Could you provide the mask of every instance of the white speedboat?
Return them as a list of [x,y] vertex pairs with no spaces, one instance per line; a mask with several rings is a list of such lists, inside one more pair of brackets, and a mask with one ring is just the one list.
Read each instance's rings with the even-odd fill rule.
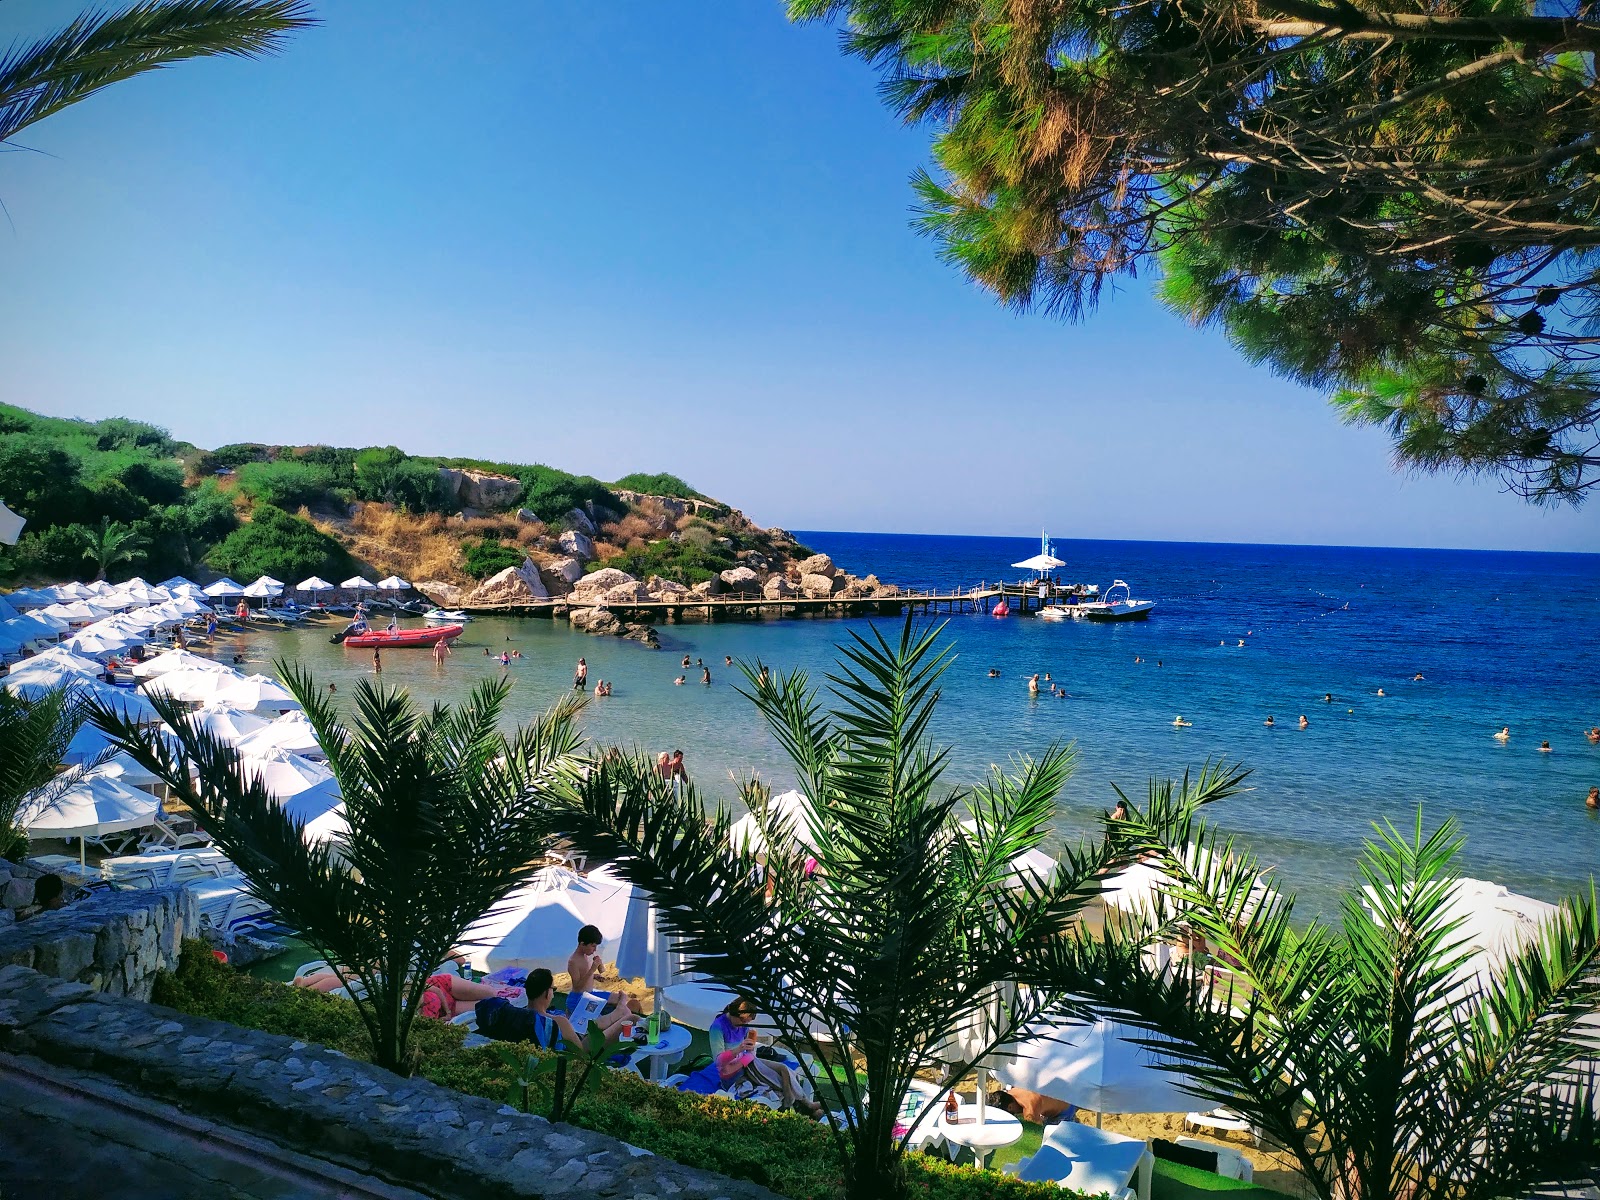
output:
[[1102,600],[1073,606],[1079,616],[1090,621],[1111,622],[1147,619],[1157,603],[1153,600],[1132,599],[1129,587],[1123,580],[1117,578],[1105,593]]
[[437,608],[431,608],[423,614],[424,620],[431,622],[444,623],[461,623],[471,620],[470,614],[460,610],[448,610]]

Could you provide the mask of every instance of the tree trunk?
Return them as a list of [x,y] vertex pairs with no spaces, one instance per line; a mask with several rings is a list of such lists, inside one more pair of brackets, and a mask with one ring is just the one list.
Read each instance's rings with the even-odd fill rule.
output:
[[893,1135],[893,1129],[898,1113],[893,1105],[875,1105],[864,1117],[847,1188],[848,1200],[893,1200],[904,1195],[905,1179],[901,1155]]
[[376,1013],[378,1032],[377,1043],[374,1047],[374,1060],[377,1065],[398,1074],[405,1074],[401,1033],[401,995],[386,988],[379,1000]]

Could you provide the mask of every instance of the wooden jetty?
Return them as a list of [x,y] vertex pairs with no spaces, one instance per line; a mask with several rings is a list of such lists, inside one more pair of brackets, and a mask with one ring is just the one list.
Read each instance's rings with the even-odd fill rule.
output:
[[563,617],[578,608],[605,608],[625,622],[666,623],[817,617],[901,616],[908,612],[925,615],[988,612],[1003,597],[1013,612],[1025,614],[1052,601],[1075,599],[1094,594],[1082,585],[1062,585],[1048,582],[987,583],[947,591],[902,589],[891,595],[768,598],[760,595],[728,594],[713,596],[686,594],[672,598],[608,602],[600,598],[575,600],[569,596],[507,605],[467,607],[463,610],[475,615],[508,615],[551,618]]

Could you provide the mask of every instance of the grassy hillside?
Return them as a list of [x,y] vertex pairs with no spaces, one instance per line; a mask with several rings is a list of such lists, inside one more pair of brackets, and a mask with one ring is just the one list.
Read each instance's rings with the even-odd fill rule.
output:
[[[228,574],[248,580],[264,572],[292,582],[313,573],[337,580],[358,570],[466,584],[531,557],[542,564],[564,553],[559,538],[571,525],[592,537],[594,552],[582,565],[616,565],[642,578],[655,573],[690,585],[738,563],[741,553],[782,559],[805,550],[754,526],[735,510],[710,500],[676,475],[633,473],[611,484],[541,464],[409,455],[394,447],[275,446],[242,442],[204,451],[151,424],[118,418],[95,422],[48,417],[0,403],[0,499],[29,521],[18,547],[0,547],[0,580],[17,583],[92,576],[103,564],[109,577]],[[464,507],[458,488],[462,472],[472,473],[473,486],[495,498],[492,507]],[[123,534],[126,557],[103,563],[105,530]]]

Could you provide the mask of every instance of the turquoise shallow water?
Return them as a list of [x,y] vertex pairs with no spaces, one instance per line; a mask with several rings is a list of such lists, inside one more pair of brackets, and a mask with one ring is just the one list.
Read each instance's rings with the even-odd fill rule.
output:
[[[1312,908],[1325,909],[1354,872],[1354,858],[1374,819],[1411,823],[1420,804],[1429,823],[1454,814],[1469,837],[1462,870],[1550,900],[1589,880],[1600,844],[1600,820],[1582,806],[1586,788],[1600,782],[1600,748],[1587,744],[1582,729],[1600,723],[1600,556],[1059,541],[1065,576],[1105,583],[1118,574],[1161,603],[1149,622],[1113,627],[972,616],[953,617],[945,631],[957,650],[935,733],[955,746],[948,778],[955,783],[1058,739],[1077,742],[1081,765],[1062,798],[1059,826],[1070,837],[1113,802],[1112,782],[1137,793],[1151,773],[1176,774],[1215,755],[1252,765],[1254,791],[1214,810],[1215,819],[1247,839]],[[482,651],[515,647],[513,712],[522,717],[544,707],[569,685],[576,658],[588,658],[591,678],[613,680],[616,694],[590,704],[584,720],[591,737],[654,750],[680,748],[701,787],[732,796],[732,774],[757,770],[780,788],[792,780],[780,753],[742,697],[724,655],[824,674],[839,641],[868,622],[827,620],[663,626],[660,652],[542,620],[474,620],[444,668],[417,651],[386,653],[384,678],[429,699],[458,699],[479,677],[502,672]],[[971,584],[1038,550],[1029,540],[802,533],[802,539],[855,571],[912,584]],[[289,655],[341,687],[370,671],[370,655],[327,644],[328,629],[251,633],[235,646],[260,669],[275,655]],[[1066,684],[1071,699],[1028,699],[1025,677],[1037,669]],[[685,653],[712,666],[713,685],[672,685]],[[1504,724],[1513,730],[1506,746],[1490,736]],[[1179,712],[1195,724],[1179,731],[1169,724]]]

